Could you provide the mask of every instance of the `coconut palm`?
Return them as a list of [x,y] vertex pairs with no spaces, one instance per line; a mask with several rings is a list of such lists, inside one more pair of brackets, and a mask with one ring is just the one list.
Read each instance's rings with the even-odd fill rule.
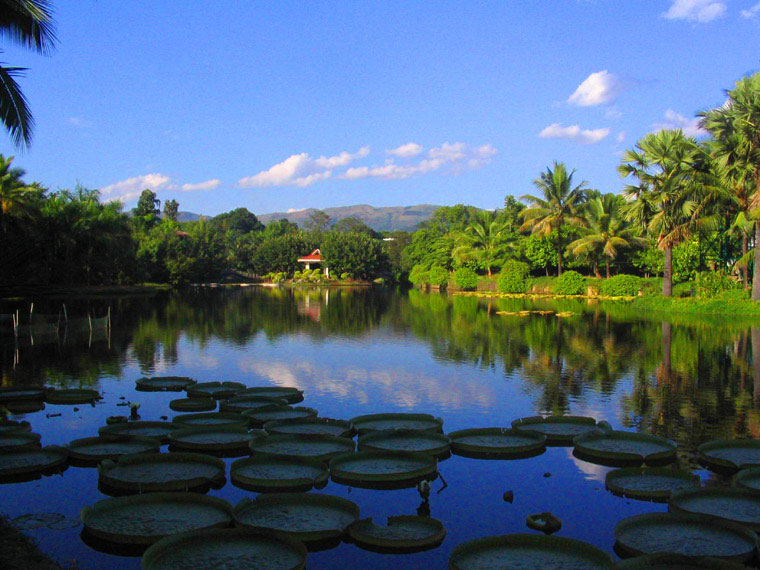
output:
[[642,212],[648,209],[628,210],[629,219],[638,223],[645,223],[649,234],[656,237],[658,247],[664,251],[663,296],[672,296],[672,248],[689,238],[694,227],[692,217],[697,205],[695,197],[695,165],[700,156],[700,147],[693,138],[685,136],[681,129],[653,132],[639,140],[634,148],[626,151],[618,168],[619,175],[624,178],[630,176],[637,180],[639,184],[626,186],[623,193],[631,199],[646,200],[650,207],[656,208],[653,213],[648,213],[648,219],[637,219],[632,212]]
[[577,256],[590,256],[597,257],[601,255],[605,256],[606,278],[610,278],[610,264],[617,256],[619,249],[646,245],[646,240],[636,235],[636,230],[627,223],[623,214],[624,202],[620,196],[609,193],[588,202],[586,218],[589,227],[583,229],[584,236],[568,244],[568,251]]
[[25,173],[24,169],[18,168],[13,168],[11,165],[14,158],[13,156],[6,158],[0,153],[0,226],[1,228],[5,217],[11,215],[17,215],[22,213],[40,193],[40,189],[36,186],[27,184],[21,180]]
[[546,236],[556,229],[557,239],[556,245],[558,254],[558,277],[562,272],[563,229],[566,225],[577,226],[585,226],[585,221],[580,214],[580,208],[586,199],[585,190],[588,184],[584,181],[573,187],[573,177],[575,170],[569,173],[564,163],[554,162],[554,168],[548,168],[533,183],[542,192],[543,197],[525,195],[520,198],[531,205],[520,213],[524,221],[521,231],[529,230],[533,233]]
[[452,252],[452,256],[459,264],[471,260],[476,261],[480,267],[486,270],[489,277],[492,277],[492,269],[507,247],[507,237],[509,230],[507,223],[499,221],[497,213],[484,210],[476,212],[473,220],[464,231],[458,234],[456,240],[457,245]]
[[[48,0],[0,0],[0,34],[9,38],[18,45],[42,54],[49,54],[56,41],[55,29],[52,19],[52,12]],[[0,63],[0,119],[10,135],[15,147],[27,147],[31,144],[34,121],[26,99],[15,79],[24,72],[25,68],[6,66]]]

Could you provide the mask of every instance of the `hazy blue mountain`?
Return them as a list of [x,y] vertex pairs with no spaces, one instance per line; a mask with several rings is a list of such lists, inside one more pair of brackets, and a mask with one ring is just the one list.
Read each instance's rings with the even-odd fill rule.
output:
[[[428,220],[439,206],[426,204],[403,207],[374,207],[364,204],[350,206],[327,208],[323,210],[334,222],[340,219],[355,216],[376,231],[412,230],[421,222]],[[309,215],[317,209],[311,208],[309,209],[287,212],[280,212],[258,215],[256,216],[265,224],[271,221],[286,218],[290,221],[298,223],[302,228]]]

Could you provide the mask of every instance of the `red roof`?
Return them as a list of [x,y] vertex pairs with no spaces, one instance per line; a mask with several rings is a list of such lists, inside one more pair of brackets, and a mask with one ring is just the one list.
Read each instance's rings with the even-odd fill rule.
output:
[[320,249],[316,249],[307,256],[302,257],[297,260],[299,262],[318,262],[322,261]]

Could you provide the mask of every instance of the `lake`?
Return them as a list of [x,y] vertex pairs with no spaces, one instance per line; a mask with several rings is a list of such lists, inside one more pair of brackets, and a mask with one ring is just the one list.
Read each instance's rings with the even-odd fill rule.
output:
[[[679,466],[695,470],[705,482],[719,478],[696,464],[695,447],[713,438],[760,437],[760,367],[753,367],[752,350],[760,351],[760,324],[733,319],[673,317],[638,313],[625,304],[575,300],[561,301],[492,300],[472,297],[367,289],[249,289],[200,289],[177,295],[66,299],[69,318],[82,317],[88,309],[101,316],[110,308],[114,322],[110,335],[103,329],[69,326],[64,332],[36,331],[0,336],[2,386],[37,385],[97,388],[104,398],[98,405],[68,406],[47,404],[44,410],[10,417],[29,421],[44,445],[62,445],[78,438],[93,436],[108,416],[125,414],[124,401],[139,402],[143,421],[176,416],[167,404],[182,393],[135,391],[135,381],[142,376],[187,375],[200,381],[231,380],[251,386],[293,386],[304,390],[304,405],[318,409],[320,416],[343,419],[379,412],[424,412],[444,419],[444,432],[475,427],[508,427],[513,419],[540,414],[575,414],[608,421],[614,428],[663,435],[679,443]],[[432,483],[429,511],[447,527],[447,537],[437,549],[414,554],[392,555],[369,552],[348,543],[307,556],[309,570],[326,569],[445,568],[452,548],[468,539],[527,531],[526,515],[550,511],[564,523],[558,535],[587,541],[612,554],[614,525],[623,518],[640,513],[666,511],[666,505],[618,497],[605,490],[604,476],[610,469],[574,457],[571,447],[550,447],[540,456],[514,460],[485,460],[453,456],[439,463],[441,478]],[[27,531],[47,554],[64,564],[75,560],[82,569],[139,569],[140,558],[103,553],[83,543],[77,523],[80,508],[107,497],[98,490],[96,469],[71,466],[62,473],[27,482],[0,484],[0,511],[12,518],[31,513],[57,513],[67,518],[60,524]],[[376,490],[354,488],[331,482],[320,492],[347,498],[358,504],[362,515],[383,523],[388,516],[416,513],[422,502],[416,489]],[[233,486],[209,492],[234,504],[255,494]],[[62,300],[37,299],[35,312],[57,315]],[[553,314],[509,315],[525,309],[571,312],[562,319]],[[502,495],[512,489],[515,502],[504,502]],[[5,303],[0,312],[27,308]]]

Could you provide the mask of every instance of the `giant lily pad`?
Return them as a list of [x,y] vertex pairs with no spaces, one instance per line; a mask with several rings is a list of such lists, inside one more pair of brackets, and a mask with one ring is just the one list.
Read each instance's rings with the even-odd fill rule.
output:
[[80,516],[87,532],[96,538],[114,543],[139,544],[144,545],[151,544],[168,535],[202,529],[232,526],[232,506],[226,500],[193,493],[148,493],[146,494],[105,499],[83,509]]
[[173,400],[169,403],[169,407],[173,410],[183,412],[203,412],[216,410],[217,402],[212,398],[181,398]]
[[163,377],[147,377],[141,378],[136,381],[136,389],[140,391],[174,391],[178,392],[193,384],[198,382],[190,377],[170,376]]
[[375,524],[371,518],[356,521],[348,526],[347,533],[358,546],[370,550],[384,552],[417,552],[437,547],[445,537],[446,533],[444,526],[440,521],[432,518],[413,515],[406,515],[402,516],[392,516],[387,519],[387,526]]
[[285,535],[277,535],[266,532],[254,532],[249,529],[213,529],[178,534],[169,536],[152,545],[144,554],[142,560],[142,570],[173,570],[189,568],[207,569],[214,568],[247,568],[259,570],[304,570],[307,551],[303,544]]
[[18,431],[20,432],[14,432],[0,433],[0,452],[5,452],[18,450],[26,448],[40,448],[40,434]]
[[616,570],[717,570],[746,570],[747,566],[731,562],[710,557],[694,557],[682,555],[665,553],[667,554],[661,554],[638,557],[618,562],[615,567]]
[[271,456],[312,458],[321,461],[328,461],[332,456],[347,452],[355,451],[355,443],[352,439],[326,435],[292,435],[287,435],[271,435],[260,440],[252,441],[249,446],[254,453],[266,454]]
[[0,388],[0,404],[4,404],[9,402],[31,400],[44,400],[46,393],[46,389],[30,387],[26,388],[22,387],[8,387],[4,388]]
[[172,421],[175,425],[175,429],[192,427],[231,426],[248,427],[248,419],[240,414],[227,412],[211,412],[207,413],[183,414],[174,417]]
[[371,451],[362,451],[354,453],[346,453],[331,458],[330,463],[331,478],[338,483],[360,487],[389,487],[393,488],[410,487],[424,479],[433,480],[437,475],[437,461],[432,457],[427,455],[405,452]]
[[97,390],[89,389],[61,389],[59,390],[48,390],[46,394],[45,401],[50,404],[75,405],[95,402],[101,398],[100,394]]
[[340,537],[348,525],[359,518],[359,507],[351,501],[336,496],[308,493],[277,493],[279,494],[260,495],[253,501],[244,498],[234,509],[235,521],[237,525],[285,532],[294,538],[306,542],[314,542]]
[[5,406],[10,413],[15,414],[24,414],[37,412],[45,409],[45,402],[38,400],[14,400],[5,404]]
[[645,463],[650,464],[667,462],[675,459],[677,444],[670,440],[661,437],[645,434],[613,430],[598,432],[593,432],[578,436],[574,440],[576,454],[589,461],[595,463],[612,465]]
[[472,457],[498,457],[502,458],[519,457],[540,454],[545,450],[546,438],[543,434],[531,431],[521,431],[505,428],[476,428],[456,431],[448,434],[451,444],[452,453]]
[[454,570],[478,570],[516,568],[524,568],[548,570],[604,570],[613,568],[613,561],[608,554],[589,544],[576,540],[562,537],[531,534],[509,534],[511,535],[493,536],[472,540],[459,545],[452,552],[449,559],[449,569]]
[[711,469],[734,471],[748,467],[760,466],[760,441],[756,440],[714,440],[703,444],[698,447],[699,459]]
[[198,383],[190,385],[185,388],[188,396],[196,398],[203,397],[217,399],[224,399],[233,397],[239,392],[245,389],[245,385],[238,382],[231,382],[227,381],[223,382],[213,381],[215,382],[208,382]]
[[383,413],[379,414],[374,414],[358,416],[349,420],[360,435],[370,431],[376,431],[394,429],[427,430],[431,431],[442,432],[443,420],[428,414],[406,413]]
[[673,492],[700,486],[700,477],[690,472],[667,468],[650,467],[642,468],[641,467],[618,469],[608,472],[605,479],[607,488],[615,494],[631,498],[663,502],[667,501]]
[[26,421],[6,420],[0,420],[0,433],[21,432],[27,432],[31,431],[31,427],[30,423]]
[[287,403],[292,404],[303,401],[303,390],[293,387],[268,386],[266,387],[252,387],[244,390],[238,395],[249,395],[269,397],[285,399]]
[[536,416],[517,419],[512,422],[512,428],[522,431],[530,430],[539,432],[546,436],[548,445],[572,445],[574,437],[590,432],[595,432],[599,430],[595,419],[590,417],[576,416],[550,416],[548,417]]
[[313,417],[317,417],[318,413],[315,409],[307,407],[295,407],[287,405],[277,405],[275,406],[266,406],[254,409],[247,410],[241,413],[249,418],[251,425],[260,427],[266,422],[275,420],[296,419],[301,419]]
[[232,426],[211,426],[195,427],[173,431],[170,435],[169,442],[172,450],[177,449],[181,450],[229,454],[236,451],[238,455],[248,454],[250,440],[264,437],[266,434],[262,431],[249,432],[247,428],[234,425]]
[[221,459],[207,455],[192,453],[157,453],[122,456],[116,461],[104,461],[98,466],[99,474],[99,483],[108,490],[129,493],[140,493],[160,491],[182,491],[202,488],[223,483],[225,479],[225,464]]
[[716,517],[737,523],[756,531],[760,531],[760,495],[747,490],[727,488],[710,487],[699,489],[687,489],[673,494],[669,501],[669,511],[677,513],[702,514]]
[[386,430],[369,432],[359,437],[358,446],[359,450],[390,451],[401,451],[423,453],[438,458],[448,456],[450,445],[449,438],[445,435],[430,431],[410,430]]
[[294,457],[276,457],[261,455],[237,460],[231,464],[230,477],[233,485],[248,490],[259,492],[284,492],[307,491],[314,487],[324,486],[329,477],[329,471],[327,466],[324,462],[313,459]]
[[49,471],[62,467],[67,463],[69,453],[65,448],[54,446],[47,446],[40,449],[24,449],[0,454],[0,477],[9,477]]
[[143,453],[158,452],[161,444],[157,438],[132,436],[104,435],[106,436],[83,438],[72,441],[68,446],[71,458],[78,461],[96,463],[108,459],[115,459],[121,456],[136,453]]
[[318,434],[331,435],[341,437],[351,437],[353,434],[353,427],[351,423],[343,420],[319,417],[313,418],[303,418],[276,420],[269,421],[263,426],[267,433],[274,434]]
[[663,553],[683,554],[690,556],[708,556],[727,559],[748,560],[753,556],[757,545],[757,536],[750,530],[740,525],[713,518],[667,513],[649,513],[626,518],[617,524],[614,531],[618,546],[625,553],[634,556]]
[[132,436],[149,437],[158,439],[161,444],[168,443],[169,434],[173,430],[177,429],[177,425],[170,422],[160,421],[134,421],[136,422],[117,423],[100,427],[98,430],[99,435],[104,436]]
[[760,492],[760,467],[754,467],[752,468],[743,469],[737,473],[734,479],[736,485],[742,488],[755,492]]
[[266,396],[248,395],[239,395],[220,403],[220,411],[225,412],[229,412],[242,413],[251,410],[265,409],[277,406],[283,406],[288,404],[285,399]]

